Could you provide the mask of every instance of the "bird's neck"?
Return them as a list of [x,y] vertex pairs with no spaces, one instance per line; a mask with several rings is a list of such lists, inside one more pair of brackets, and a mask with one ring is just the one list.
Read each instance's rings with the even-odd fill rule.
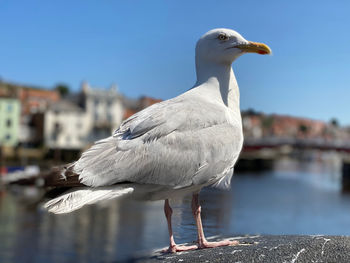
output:
[[195,87],[200,87],[206,89],[210,89],[213,95],[217,94],[218,96],[226,106],[235,111],[239,111],[240,106],[239,101],[240,97],[238,85],[234,74],[232,69],[231,64],[218,64],[210,62],[200,61],[196,61],[197,81]]

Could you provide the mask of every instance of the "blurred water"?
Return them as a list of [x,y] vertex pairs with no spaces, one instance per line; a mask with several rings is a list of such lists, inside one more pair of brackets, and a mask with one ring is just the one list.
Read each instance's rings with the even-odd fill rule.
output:
[[[0,262],[116,262],[130,258],[141,252],[167,246],[168,240],[166,223],[163,213],[163,202],[137,202],[128,200],[116,201],[100,206],[90,206],[68,215],[52,215],[40,210],[32,191],[19,188],[14,190],[23,194],[15,194],[10,191],[2,192],[0,198]],[[334,169],[317,162],[302,163],[287,161],[280,161],[273,172],[236,174],[232,181],[232,190],[222,191],[211,188],[205,189],[201,192],[202,216],[206,235],[263,234],[317,234],[350,235],[350,196],[342,194],[340,190],[340,176],[339,169]],[[175,238],[178,243],[196,240],[196,230],[190,207],[190,196],[181,201],[173,202],[174,210],[173,217]]]

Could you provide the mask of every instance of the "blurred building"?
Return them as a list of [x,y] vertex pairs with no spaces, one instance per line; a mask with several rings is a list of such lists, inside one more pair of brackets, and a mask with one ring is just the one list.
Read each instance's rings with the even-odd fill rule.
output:
[[263,129],[262,124],[261,117],[256,115],[246,115],[246,114],[242,116],[242,120],[245,138],[250,138],[257,139],[262,138],[263,134]]
[[88,114],[80,107],[70,101],[66,100],[62,100],[57,102],[49,107],[44,116],[44,140],[46,148],[55,149],[83,149],[87,144],[87,137],[90,131]]
[[[122,121],[139,111],[162,100],[145,97],[137,99],[126,98],[119,93],[115,84],[106,89],[92,87],[86,82],[82,83],[81,90],[76,93],[69,93],[62,98],[58,91],[19,84],[5,82],[0,80],[0,145],[7,145],[7,152],[3,156],[10,156],[24,160],[50,158],[60,160],[67,159],[66,161],[76,159],[79,152],[87,148],[95,142],[111,135],[120,125]],[[15,146],[19,146],[15,151]]]
[[1,97],[0,100],[0,145],[9,146],[13,146],[11,147],[17,146],[18,142],[19,129],[20,109],[20,104],[18,100],[14,98],[7,98]]
[[18,133],[18,142],[21,146],[39,148],[37,147],[43,146],[43,128],[44,114],[50,104],[51,105],[60,100],[60,94],[54,90],[49,90],[32,86],[12,83],[0,81],[0,97],[4,97],[17,99],[21,105],[20,109],[19,126],[20,133]]
[[18,93],[18,97],[22,106],[20,124],[21,132],[19,140],[23,146],[30,147],[38,147],[43,146],[43,139],[44,115],[50,106],[60,101],[60,94],[55,90],[49,90],[30,87],[20,87]]
[[45,144],[48,148],[53,149],[79,150],[87,147],[96,141],[103,138],[110,136],[114,130],[118,128],[122,120],[124,111],[122,101],[122,97],[118,92],[115,85],[108,89],[92,88],[88,83],[84,82],[80,92],[72,95],[51,105],[46,112],[44,118],[44,138]]
[[333,123],[329,123],[321,121],[304,118],[281,115],[273,114],[265,114],[249,110],[242,113],[244,135],[246,140],[262,139],[267,138],[293,139],[316,140],[320,142],[329,142],[329,141],[341,143],[350,142],[350,134],[349,129],[337,125]]
[[10,83],[5,82],[0,79],[0,97],[15,98],[19,97],[18,96],[18,85]]
[[91,142],[110,136],[114,130],[118,128],[122,121],[124,108],[123,106],[122,97],[117,90],[116,85],[112,85],[109,89],[92,88],[88,83],[84,82],[82,85],[80,100],[80,104],[82,105],[86,112],[88,116],[88,122],[90,127],[90,131],[88,141]]
[[51,90],[43,89],[28,87],[21,87],[18,93],[18,97],[21,103],[22,107],[22,108],[21,112],[23,116],[26,115],[45,112],[49,105],[53,104],[60,100],[60,94],[55,90]]

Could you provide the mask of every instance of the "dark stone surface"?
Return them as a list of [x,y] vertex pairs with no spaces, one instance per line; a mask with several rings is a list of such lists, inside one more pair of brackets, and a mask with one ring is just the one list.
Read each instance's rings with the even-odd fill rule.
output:
[[156,251],[151,255],[135,258],[129,262],[223,262],[239,262],[243,263],[248,262],[265,262],[269,263],[278,262],[302,263],[321,262],[350,262],[350,237],[342,236],[249,236],[245,237],[239,237],[231,238],[239,240],[241,244],[236,246],[205,249],[177,253],[175,254],[163,253]]

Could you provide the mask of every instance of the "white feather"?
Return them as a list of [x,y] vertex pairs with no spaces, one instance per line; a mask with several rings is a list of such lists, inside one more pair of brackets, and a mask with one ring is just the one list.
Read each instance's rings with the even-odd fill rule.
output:
[[213,187],[224,190],[229,190],[231,184],[231,180],[234,173],[233,168],[226,173],[224,173],[224,176],[223,176],[215,183],[211,186]]
[[86,205],[93,204],[103,200],[108,200],[130,194],[134,191],[134,188],[129,186],[109,186],[111,187],[88,188],[81,188],[65,193],[58,197],[51,200],[44,204],[44,208],[53,213],[58,214],[68,213],[76,210]]

